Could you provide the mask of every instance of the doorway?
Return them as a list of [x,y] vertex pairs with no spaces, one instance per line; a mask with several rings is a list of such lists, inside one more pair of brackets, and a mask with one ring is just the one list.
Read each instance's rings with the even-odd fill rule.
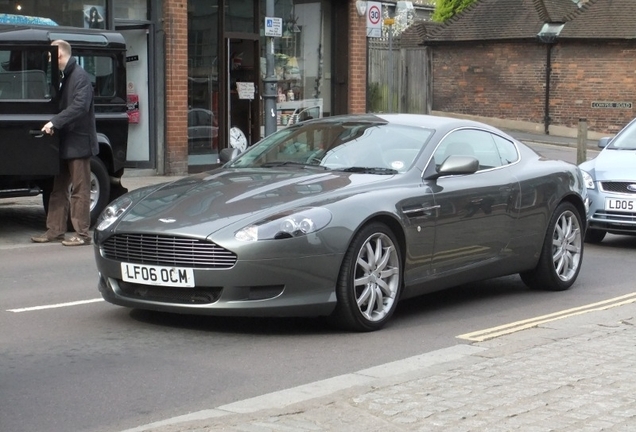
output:
[[152,162],[151,157],[150,135],[151,121],[151,111],[149,89],[149,78],[148,31],[145,27],[141,29],[117,29],[125,37],[127,53],[126,66],[129,115],[128,142],[127,157],[128,166],[133,166],[137,168],[150,166]]
[[238,37],[230,37],[226,38],[227,80],[227,110],[226,133],[228,146],[238,148],[242,150],[260,140],[261,136],[260,124],[261,100],[259,89],[261,79],[260,69],[259,41],[251,35]]

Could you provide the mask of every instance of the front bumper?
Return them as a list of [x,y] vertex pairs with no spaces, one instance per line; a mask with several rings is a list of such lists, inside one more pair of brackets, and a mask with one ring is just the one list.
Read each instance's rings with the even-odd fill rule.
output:
[[636,211],[614,211],[605,209],[605,203],[606,199],[611,198],[617,199],[628,198],[632,199],[636,198],[636,194],[629,195],[612,193],[602,190],[598,187],[593,190],[588,190],[588,194],[590,201],[590,205],[588,221],[588,229],[601,230],[616,234],[626,234],[631,235],[636,234]]
[[231,269],[194,269],[196,286],[192,288],[165,287],[137,284],[122,281],[120,262],[102,257],[97,246],[95,252],[99,278],[98,288],[105,300],[111,303],[126,307],[189,314],[228,316],[325,316],[332,312],[336,304],[335,288],[342,256],[338,254],[313,256],[293,259],[264,259],[256,261],[238,261]]

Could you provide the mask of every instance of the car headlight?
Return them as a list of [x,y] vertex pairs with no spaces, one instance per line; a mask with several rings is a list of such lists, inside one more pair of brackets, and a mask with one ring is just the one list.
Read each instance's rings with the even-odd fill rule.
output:
[[275,239],[282,239],[303,236],[317,231],[328,225],[332,217],[331,213],[325,208],[312,207],[312,208],[297,209],[290,212],[276,214],[264,220],[246,227],[236,232],[235,238],[240,241],[251,241]]
[[595,189],[594,180],[592,176],[587,172],[582,170],[583,179],[586,187],[588,189]]
[[106,229],[119,219],[120,216],[125,213],[128,208],[132,205],[132,199],[126,196],[118,199],[114,201],[101,213],[97,221],[96,230],[101,231]]

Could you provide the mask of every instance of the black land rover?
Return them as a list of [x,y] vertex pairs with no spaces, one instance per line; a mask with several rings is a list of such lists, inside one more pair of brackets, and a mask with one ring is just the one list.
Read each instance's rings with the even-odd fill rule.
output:
[[127,150],[128,122],[126,99],[125,41],[121,34],[109,31],[49,26],[20,26],[0,24],[0,198],[37,195],[42,193],[45,210],[52,186],[52,176],[58,173],[60,164],[58,134],[48,135],[41,132],[41,128],[58,110],[60,74],[57,62],[57,47],[51,46],[51,42],[59,38],[71,43],[73,55],[91,77],[94,90],[96,121],[100,153],[91,159],[91,218],[93,222],[113,197],[120,195],[124,191],[120,182],[123,173]]

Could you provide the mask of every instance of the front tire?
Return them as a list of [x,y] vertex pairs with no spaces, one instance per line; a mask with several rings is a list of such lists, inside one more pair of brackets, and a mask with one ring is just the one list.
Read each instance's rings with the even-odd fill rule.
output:
[[538,264],[534,269],[520,274],[524,283],[531,288],[555,291],[567,290],[575,281],[580,271],[583,255],[583,240],[581,216],[573,204],[565,202],[559,205],[550,220]]
[[395,310],[398,301],[402,283],[402,261],[401,252],[394,234],[386,225],[379,223],[373,223],[364,227],[356,234],[345,255],[340,272],[336,289],[337,301],[336,308],[330,318],[331,322],[344,329],[363,332],[378,330],[384,326],[390,318]]
[[110,201],[110,178],[107,170],[103,162],[98,157],[92,157],[90,161],[91,176],[90,185],[90,225],[93,226],[96,222],[100,214],[106,207]]
[[[110,178],[107,170],[103,162],[98,157],[92,157],[90,161],[90,226],[92,227],[96,222],[98,217],[104,208],[108,205],[110,198]],[[48,213],[49,201],[53,186],[53,178],[41,184],[42,198],[45,213]],[[72,232],[73,228],[69,215],[67,226],[68,230]]]

